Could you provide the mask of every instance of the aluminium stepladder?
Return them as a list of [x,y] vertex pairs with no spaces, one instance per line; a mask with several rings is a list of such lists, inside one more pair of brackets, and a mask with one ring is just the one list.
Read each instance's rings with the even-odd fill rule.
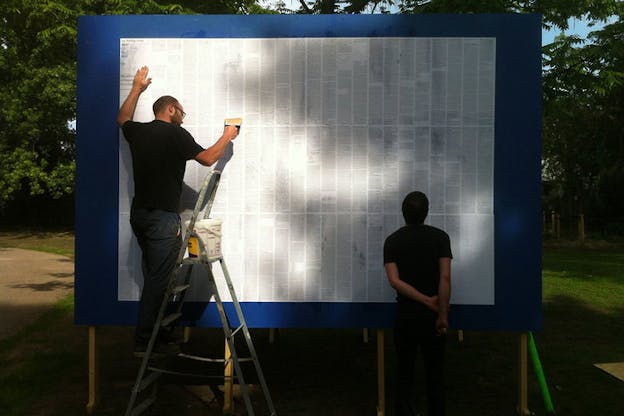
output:
[[[232,363],[235,371],[248,415],[255,416],[248,388],[240,364],[244,360],[253,361],[258,379],[262,389],[270,416],[277,415],[241,308],[222,255],[218,257],[209,257],[207,249],[202,240],[195,235],[193,231],[198,216],[205,202],[204,218],[208,220],[221,175],[219,165],[206,176],[202,186],[176,262],[176,266],[170,277],[169,284],[134,384],[126,411],[125,416],[137,416],[148,410],[156,400],[159,378],[164,374],[193,376],[209,378],[209,376],[176,372],[150,365],[150,359],[160,330],[169,326],[181,317],[186,290],[190,287],[193,267],[203,267],[208,277],[209,286],[217,308],[230,354],[230,359],[213,359],[180,353],[177,357],[207,362],[215,362]],[[219,262],[239,323],[238,328],[233,328],[223,306],[212,271],[213,262]],[[241,359],[237,354],[234,337],[239,331],[243,334],[251,357]],[[184,257],[190,237],[194,237],[199,245],[199,256],[195,258]],[[164,316],[171,300],[177,303],[176,312]],[[137,404],[138,395],[151,387],[151,391],[148,397]],[[180,283],[180,273],[184,277]],[[204,200],[208,194],[208,202]]]

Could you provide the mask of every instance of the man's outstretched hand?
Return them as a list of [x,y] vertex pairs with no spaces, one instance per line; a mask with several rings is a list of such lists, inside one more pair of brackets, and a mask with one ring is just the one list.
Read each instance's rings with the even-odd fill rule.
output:
[[133,80],[133,84],[128,96],[123,103],[119,111],[117,118],[117,123],[119,127],[123,126],[125,122],[133,119],[134,114],[139,97],[144,90],[151,84],[151,78],[147,77],[149,70],[147,66],[143,66],[137,70]]
[[152,83],[152,79],[147,77],[150,69],[146,66],[142,66],[144,67],[139,68],[136,73],[134,77],[133,84],[133,88],[137,89],[142,92]]

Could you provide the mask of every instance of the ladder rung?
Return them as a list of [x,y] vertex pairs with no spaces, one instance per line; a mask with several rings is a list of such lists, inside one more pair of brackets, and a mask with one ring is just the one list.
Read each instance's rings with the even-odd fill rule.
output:
[[148,387],[159,378],[161,374],[158,372],[154,372],[149,375],[149,376],[144,378],[137,389],[137,393],[142,391]]
[[135,416],[139,415],[149,408],[154,402],[155,402],[156,398],[155,396],[151,396],[142,402],[134,408],[131,414],[131,416]]
[[[188,257],[183,259],[181,263],[182,265],[191,264],[205,264],[201,257]],[[222,260],[222,257],[210,257],[208,260],[209,263],[213,263]]]
[[179,285],[174,287],[172,290],[172,294],[178,294],[187,289],[190,287],[190,284],[182,284],[184,285]]
[[159,368],[155,368],[151,367],[150,369],[153,371],[164,374],[172,376],[192,377],[195,378],[217,379],[221,379],[228,378],[237,379],[236,376],[212,375],[194,373],[177,371]]
[[182,316],[182,313],[174,313],[172,314],[167,316],[162,319],[161,323],[161,327],[166,327],[174,321]]
[[[205,362],[216,363],[227,363],[233,360],[231,359],[225,359],[211,358],[182,353],[181,353],[176,356],[179,357],[184,358],[192,360]],[[240,362],[248,362],[253,361],[253,357],[241,357],[237,359]],[[151,370],[156,371],[161,371],[161,369],[150,367]]]
[[[223,323],[223,329],[227,336],[227,342],[231,349],[231,353],[229,359],[217,359],[186,354],[177,354],[178,357],[211,363],[235,364],[235,374],[227,376],[220,375],[216,376],[204,374],[186,373],[150,366],[147,357],[144,358],[126,411],[126,415],[135,416],[140,415],[150,408],[155,402],[159,377],[163,375],[184,376],[230,380],[239,380],[247,413],[253,415],[253,406],[249,396],[248,387],[243,377],[240,362],[254,362],[257,375],[263,391],[270,415],[277,416],[255,351],[236,296],[223,256],[209,257],[206,249],[200,241],[201,254],[197,257],[187,257],[177,261],[177,268],[169,278],[169,285],[167,289],[167,300],[163,300],[161,307],[165,307],[166,301],[174,300],[180,295],[178,311],[163,317],[164,310],[159,310],[160,326],[167,327],[183,316],[181,312],[184,300],[182,292],[190,288],[191,273],[195,265],[200,265],[205,268],[212,288],[215,292],[215,299],[218,304],[219,313]],[[222,305],[211,266],[216,262],[220,262],[227,286],[237,310],[241,324],[235,329],[231,326]],[[205,206],[205,218],[208,218],[219,181],[221,172],[216,170],[207,176],[201,189],[190,221],[194,223],[202,207]],[[235,347],[234,336],[243,328],[251,357],[239,358]],[[151,396],[135,406],[137,395],[152,386]],[[184,273],[184,281],[178,280],[180,273]],[[207,193],[210,183],[214,184],[212,190]],[[182,257],[185,249],[181,248],[180,257]],[[204,205],[204,200],[208,194],[208,202]],[[150,371],[146,376],[146,367]],[[187,264],[189,267],[180,267]],[[152,345],[155,340],[151,339]]]
[[242,323],[239,327],[234,330],[231,334],[231,338],[233,338],[236,334],[237,332],[241,330],[244,326]]
[[219,359],[204,357],[189,354],[181,353],[177,355],[179,356],[178,357],[199,361],[208,362],[222,363],[226,361],[225,359]]

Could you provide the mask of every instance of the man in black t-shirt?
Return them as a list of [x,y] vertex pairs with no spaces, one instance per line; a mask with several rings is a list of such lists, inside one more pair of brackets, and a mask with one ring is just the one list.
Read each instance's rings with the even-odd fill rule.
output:
[[[209,148],[203,149],[181,125],[186,114],[181,104],[172,96],[161,96],[153,105],[155,120],[148,123],[132,121],[139,97],[151,83],[148,73],[148,68],[144,66],[136,72],[130,92],[119,110],[117,122],[129,144],[132,156],[135,191],[131,209],[130,222],[142,252],[142,268],[144,280],[135,335],[135,356],[143,356],[148,342],[173,269],[181,246],[181,233],[179,209],[184,174],[187,160],[193,159],[205,166],[210,166],[222,156],[229,142],[238,135],[236,126],[226,126],[223,135]],[[162,333],[155,347],[154,353],[174,353],[179,350],[176,345],[169,344]]]
[[445,334],[448,327],[448,313],[450,297],[450,267],[452,256],[449,237],[446,232],[423,223],[428,213],[428,198],[421,192],[411,192],[403,201],[402,209],[406,225],[387,237],[384,246],[384,265],[389,283],[397,291],[397,298],[394,335],[397,358],[397,381],[395,407],[395,414],[399,416],[416,415],[415,384],[415,365],[416,351],[420,348],[423,355],[425,368],[428,416],[440,416],[445,414],[444,371]]

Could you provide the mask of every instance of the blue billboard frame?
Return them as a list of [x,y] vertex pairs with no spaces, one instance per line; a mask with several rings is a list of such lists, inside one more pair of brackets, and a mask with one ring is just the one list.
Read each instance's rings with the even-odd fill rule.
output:
[[[495,304],[490,306],[474,305],[453,305],[450,318],[452,327],[470,330],[506,330],[515,331],[538,330],[542,327],[541,294],[541,19],[539,15],[497,14],[475,15],[254,15],[202,15],[82,16],[78,23],[78,86],[76,178],[75,323],[86,325],[133,325],[136,319],[138,302],[117,301],[119,135],[116,119],[119,106],[119,39],[127,38],[399,37],[496,37],[495,149],[494,176],[495,249]],[[249,327],[358,327],[383,328],[392,326],[394,303],[242,302]],[[196,325],[219,326],[215,305],[192,304],[189,311]]]

